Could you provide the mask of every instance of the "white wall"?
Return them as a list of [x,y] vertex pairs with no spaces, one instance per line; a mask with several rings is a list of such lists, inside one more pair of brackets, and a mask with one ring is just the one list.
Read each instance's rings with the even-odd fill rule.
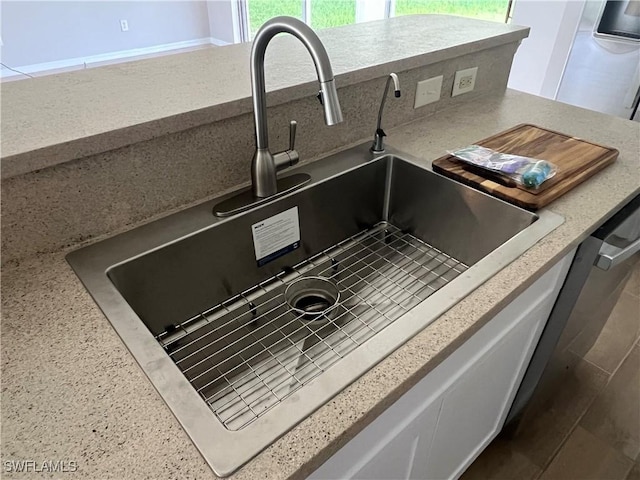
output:
[[[101,1],[97,0],[63,1],[1,0],[1,10],[2,62],[13,67],[37,64],[180,42],[210,37],[208,11],[206,1]],[[130,31],[121,32],[120,19],[127,19]]]
[[210,0],[205,3],[207,3],[209,22],[209,29],[214,42],[222,44],[227,43],[238,43],[241,41],[240,34],[234,21],[237,7],[237,1],[232,1]]
[[512,23],[531,27],[530,37],[523,41],[515,56],[508,87],[549,98],[555,98],[565,64],[568,58],[584,7],[585,0],[515,0],[512,18]]

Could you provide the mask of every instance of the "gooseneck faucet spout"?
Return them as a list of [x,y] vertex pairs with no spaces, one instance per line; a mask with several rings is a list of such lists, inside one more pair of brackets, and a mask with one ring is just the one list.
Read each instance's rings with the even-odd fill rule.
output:
[[385,133],[381,127],[382,116],[391,81],[394,83],[394,94],[396,98],[400,98],[401,94],[398,77],[396,73],[390,73],[387,79],[381,102],[377,119],[377,125],[372,146],[370,147],[371,152],[375,154],[384,153],[385,150],[384,145],[384,139]]
[[290,149],[273,155],[269,152],[266,107],[266,98],[264,68],[264,61],[266,49],[271,39],[278,33],[288,33],[299,39],[309,52],[314,62],[320,87],[319,97],[324,109],[325,121],[328,126],[342,122],[342,115],[337,95],[333,73],[329,58],[323,45],[313,30],[300,20],[290,17],[280,16],[267,21],[256,34],[251,52],[251,76],[255,129],[256,149],[252,162],[252,192],[255,197],[270,197],[278,192],[276,171],[281,167],[295,164],[299,156],[294,149],[295,127],[292,123]]

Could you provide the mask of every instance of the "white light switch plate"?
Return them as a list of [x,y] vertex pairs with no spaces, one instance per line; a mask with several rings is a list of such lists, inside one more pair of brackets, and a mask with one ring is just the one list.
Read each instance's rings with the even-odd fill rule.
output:
[[417,84],[414,108],[417,108],[437,101],[440,99],[443,81],[443,77],[441,74],[440,76],[420,81]]

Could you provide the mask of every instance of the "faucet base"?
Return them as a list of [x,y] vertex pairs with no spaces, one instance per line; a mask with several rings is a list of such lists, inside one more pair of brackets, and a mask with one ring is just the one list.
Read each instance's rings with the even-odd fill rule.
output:
[[303,186],[311,181],[310,175],[300,173],[277,179],[277,193],[268,197],[255,197],[250,187],[247,189],[217,204],[213,210],[213,214],[217,217],[226,217],[237,214],[263,204],[280,197]]

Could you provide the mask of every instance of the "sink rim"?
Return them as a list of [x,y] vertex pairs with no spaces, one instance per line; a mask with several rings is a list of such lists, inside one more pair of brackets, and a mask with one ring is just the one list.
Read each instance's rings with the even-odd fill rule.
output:
[[[197,393],[107,276],[110,269],[184,238],[238,217],[217,218],[212,215],[210,207],[238,192],[226,195],[67,254],[67,260],[172,412],[215,473],[227,477],[345,388],[402,345],[564,222],[564,218],[548,210],[537,212],[535,221],[468,269],[465,276],[451,282],[385,328],[385,335],[376,335],[290,397],[284,400],[265,416],[269,421],[257,421],[238,431],[227,430]],[[313,171],[315,180],[303,189],[345,173],[372,161],[378,161],[391,155],[425,169],[424,161],[393,148],[373,159],[367,142],[296,170]],[[189,224],[189,228],[176,228],[178,216]],[[286,415],[276,415],[277,411],[285,411]]]

